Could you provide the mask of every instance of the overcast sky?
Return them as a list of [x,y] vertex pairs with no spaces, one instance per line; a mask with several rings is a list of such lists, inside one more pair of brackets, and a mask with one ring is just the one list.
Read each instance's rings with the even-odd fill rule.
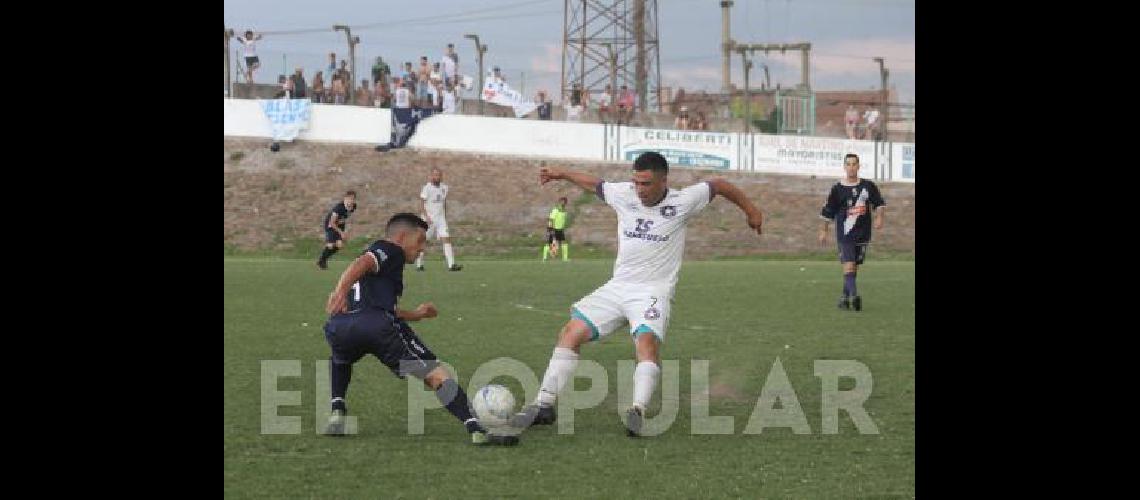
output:
[[[397,62],[416,61],[423,54],[437,61],[448,42],[455,43],[460,57],[460,72],[476,77],[474,44],[462,34],[475,32],[488,47],[485,66],[500,65],[512,86],[531,95],[539,88],[546,88],[556,100],[560,77],[564,0],[420,0],[416,1],[344,0],[328,3],[305,0],[225,0],[224,24],[240,33],[248,29],[268,32],[257,46],[262,65],[256,81],[271,84],[278,76],[302,65],[307,79],[326,66],[328,52],[335,51],[339,59],[348,57],[344,34],[330,30],[333,24],[348,24],[361,41],[357,48],[357,79],[370,78],[367,71],[376,56],[382,56],[395,68]],[[890,71],[890,81],[902,102],[913,102],[915,83],[915,0],[733,0],[731,31],[733,38],[742,43],[791,43],[805,41],[813,43],[811,77],[816,90],[878,89],[879,67],[870,58],[883,56]],[[721,83],[720,64],[721,13],[718,0],[658,0],[658,12],[662,85],[677,89],[718,91]],[[773,85],[794,86],[800,79],[799,54],[755,56],[755,68],[768,64]],[[739,54],[733,57],[732,80],[740,86],[743,82]],[[272,31],[323,30],[310,33],[276,34]],[[763,73],[753,70],[752,81],[758,82]]]

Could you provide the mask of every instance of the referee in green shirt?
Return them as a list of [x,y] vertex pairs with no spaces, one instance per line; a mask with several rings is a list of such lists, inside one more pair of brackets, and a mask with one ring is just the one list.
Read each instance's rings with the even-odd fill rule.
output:
[[549,215],[546,234],[547,235],[546,244],[542,248],[542,260],[545,261],[552,255],[557,256],[559,247],[561,250],[562,261],[568,261],[568,243],[566,243],[565,232],[567,214],[565,208],[567,201],[566,196],[559,198],[559,204],[553,207]]

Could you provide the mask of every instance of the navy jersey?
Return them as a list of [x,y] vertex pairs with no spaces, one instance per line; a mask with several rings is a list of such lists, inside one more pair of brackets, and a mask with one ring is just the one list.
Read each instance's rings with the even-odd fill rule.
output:
[[406,259],[403,249],[396,244],[383,240],[377,240],[369,246],[365,253],[370,254],[374,257],[378,266],[371,269],[357,282],[349,289],[348,304],[348,311],[354,311],[367,308],[376,308],[386,310],[394,313],[397,301],[403,290],[403,271]]
[[345,230],[346,224],[346,219],[349,217],[350,213],[355,211],[357,207],[355,203],[350,211],[342,201],[336,205],[327,213],[323,223],[322,228],[328,228],[330,219],[335,216],[337,217],[337,226],[341,231]]
[[878,188],[871,180],[861,179],[856,186],[846,186],[838,182],[832,187],[826,203],[821,212],[821,218],[835,221],[838,241],[866,243],[871,239],[872,224],[871,209],[876,209],[885,205]]

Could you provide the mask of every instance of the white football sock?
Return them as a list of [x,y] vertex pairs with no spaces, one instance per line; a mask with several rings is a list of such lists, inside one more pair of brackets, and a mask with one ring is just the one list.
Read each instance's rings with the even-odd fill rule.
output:
[[642,361],[637,364],[634,373],[634,388],[633,405],[641,408],[642,410],[646,409],[654,391],[660,370],[657,364],[651,361]]
[[415,263],[416,267],[421,267],[423,266],[423,262],[424,252],[421,251],[416,258]]
[[570,348],[556,347],[543,378],[541,386],[536,403],[543,406],[552,406],[555,402],[557,395],[562,389],[573,373],[578,361],[579,355]]
[[452,245],[449,243],[445,243],[443,246],[444,252],[447,262],[449,268],[454,265],[454,253]]

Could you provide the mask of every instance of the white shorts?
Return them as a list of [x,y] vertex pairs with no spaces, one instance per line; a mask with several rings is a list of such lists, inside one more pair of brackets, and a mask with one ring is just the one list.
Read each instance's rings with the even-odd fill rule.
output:
[[667,329],[673,292],[672,287],[621,283],[610,281],[577,302],[572,306],[571,317],[583,320],[591,327],[591,340],[596,340],[609,334],[624,323],[628,323],[631,336],[635,339],[640,333],[651,332],[663,343]]
[[433,216],[426,233],[427,239],[436,238],[445,238],[449,237],[448,226],[445,217],[441,216],[437,217]]

